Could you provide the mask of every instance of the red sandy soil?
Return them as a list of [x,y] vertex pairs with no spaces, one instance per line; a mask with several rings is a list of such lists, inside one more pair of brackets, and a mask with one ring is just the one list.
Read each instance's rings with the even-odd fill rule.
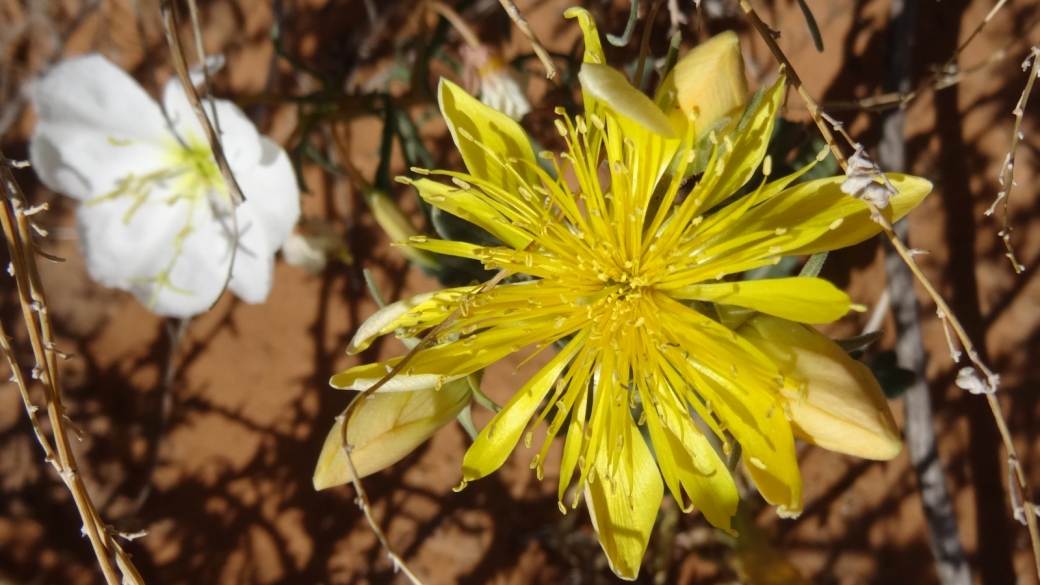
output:
[[[68,417],[85,432],[75,451],[102,516],[125,533],[146,529],[149,535],[125,545],[150,584],[402,583],[357,509],[349,486],[315,493],[310,478],[327,430],[351,397],[326,385],[329,376],[357,362],[343,353],[353,331],[376,306],[365,291],[361,269],[371,269],[383,294],[391,300],[436,288],[436,283],[409,266],[348,187],[314,166],[306,167],[305,211],[346,230],[356,263],[331,265],[318,277],[279,262],[268,302],[250,307],[226,295],[211,313],[196,318],[178,352],[170,421],[159,439],[162,371],[170,349],[163,322],[126,295],[90,282],[77,247],[70,202],[37,186],[29,170],[17,175],[36,201],[53,204],[42,221],[52,232],[43,247],[68,262],[43,265],[46,288],[63,349],[77,356],[63,366]],[[1040,229],[1036,209],[1037,109],[1029,107],[1011,207],[1017,253],[1027,271],[1015,276],[997,234],[1000,218],[982,216],[998,190],[997,175],[1011,138],[1013,107],[1026,80],[1019,66],[1036,36],[1037,4],[1014,1],[1006,6],[960,58],[962,68],[978,65],[1002,48],[1007,56],[939,92],[926,89],[908,110],[907,145],[911,171],[934,181],[937,189],[911,217],[911,246],[931,252],[919,261],[1002,377],[1001,400],[1031,483],[1040,484],[1038,405],[1040,346]],[[614,583],[583,510],[562,517],[557,510],[555,474],[551,462],[541,483],[527,467],[534,452],[520,448],[501,471],[455,494],[468,437],[453,424],[399,464],[366,480],[367,490],[394,546],[426,584]],[[757,515],[775,545],[811,583],[912,585],[937,582],[915,478],[906,453],[889,463],[869,462],[809,447],[801,453],[807,511],[797,520],[780,520],[768,506]],[[1005,457],[985,401],[952,385],[955,374],[932,303],[919,287],[939,445],[962,536],[979,583],[1037,583],[1026,531],[1011,519]],[[14,385],[0,387],[0,582],[89,584],[103,583],[67,491],[42,460]],[[824,32],[825,53],[817,54],[796,3],[784,2],[761,10],[813,94],[826,103],[878,94],[888,1],[807,0]],[[215,0],[201,4],[207,52],[225,51],[229,65],[217,78],[218,94],[239,98],[265,91],[273,50],[268,34],[274,10],[263,0]],[[138,76],[152,92],[171,72],[154,2],[139,3],[146,41],[142,42],[126,0],[105,0],[72,33],[62,55],[99,50]],[[361,0],[289,0],[283,6],[288,49],[324,72],[354,68],[357,40],[367,38],[367,21]],[[5,107],[54,50],[46,27],[64,32],[80,7],[78,0],[45,3],[0,0],[0,44]],[[673,550],[650,543],[666,570],[645,568],[640,582],[729,583],[737,580],[725,547],[699,514],[679,516]],[[990,2],[922,1],[914,70],[921,80],[946,59],[990,10]],[[874,241],[831,255],[824,275],[847,289],[855,301],[872,307],[885,286],[881,243]],[[519,3],[549,48],[568,53],[578,35],[575,25],[560,16],[566,2]],[[741,30],[752,87],[772,80],[777,65],[738,15],[708,22],[707,30]],[[369,116],[350,124],[352,159],[369,178],[378,163],[379,121]],[[373,57],[361,62],[362,80],[387,67],[395,33],[416,28],[409,2],[375,41]],[[518,358],[490,368],[483,387],[497,401],[504,402],[533,367],[512,373]],[[297,122],[292,107],[261,110],[261,129],[285,143]],[[460,165],[436,116],[421,131],[441,165]],[[35,118],[28,109],[2,140],[7,156],[21,158]],[[880,136],[875,114],[842,115],[856,138],[871,147]],[[297,92],[315,85],[280,62],[271,83],[272,91]],[[22,342],[18,309],[7,278],[0,317]],[[825,330],[836,337],[857,333],[868,316],[855,314]],[[366,360],[402,354],[403,346],[388,338],[360,356]],[[628,3],[600,10],[613,33],[622,30]],[[526,120],[536,135],[549,124],[553,104],[546,104]],[[494,9],[480,27],[486,40],[500,35],[503,21]],[[503,45],[507,58],[529,49],[516,33]],[[402,187],[396,195],[418,219],[413,196]],[[792,97],[788,116],[804,121],[806,109]],[[544,94],[545,82],[534,79],[532,96]],[[891,348],[895,336],[888,332],[880,345]]]

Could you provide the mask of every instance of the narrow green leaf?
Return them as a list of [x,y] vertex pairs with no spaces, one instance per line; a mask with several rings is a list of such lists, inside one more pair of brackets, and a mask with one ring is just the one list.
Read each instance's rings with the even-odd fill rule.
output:
[[633,34],[638,17],[638,0],[631,0],[630,13],[623,35],[619,37],[611,34],[606,35],[607,40],[614,46],[619,47],[627,46]]
[[815,19],[805,0],[797,0],[813,39],[815,47],[821,54],[824,50],[822,38],[819,28]]
[[827,252],[820,252],[822,253],[813,254],[806,263],[799,274],[802,277],[817,277],[822,269],[828,254]]
[[682,39],[681,32],[678,31],[672,36],[664,67],[661,73],[661,79],[665,79],[674,67],[678,60],[678,54]]
[[844,339],[835,339],[834,341],[844,352],[849,353],[863,349],[883,336],[883,331],[875,331],[867,334]]
[[371,273],[366,267],[363,271],[364,278],[369,291],[380,309],[385,308],[386,303],[375,283]]

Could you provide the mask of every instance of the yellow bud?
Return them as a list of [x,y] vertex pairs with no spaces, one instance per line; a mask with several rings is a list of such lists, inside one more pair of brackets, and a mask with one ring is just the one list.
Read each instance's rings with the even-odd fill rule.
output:
[[794,432],[797,437],[830,450],[876,460],[890,460],[900,453],[902,444],[890,410],[879,384],[866,366],[848,356],[838,345],[809,326],[760,313],[747,321],[737,332],[774,361],[785,380],[782,395],[788,402]]
[[[370,188],[365,191],[365,199],[377,222],[393,241],[407,241],[413,236],[420,235],[420,233],[392,198],[376,188]],[[409,246],[403,246],[399,248],[406,257],[413,262],[427,268],[435,269],[439,267],[439,263],[435,257],[428,252]]]
[[[659,91],[658,103],[672,103],[688,116],[694,118],[696,137],[702,136],[724,118],[738,118],[748,100],[748,91],[738,37],[733,31],[727,31],[712,38],[693,49],[678,61]],[[670,97],[664,94],[675,92]]]
[[[347,428],[347,441],[352,447],[351,458],[359,478],[372,474],[398,462],[450,421],[455,419],[471,398],[471,390],[468,381],[464,378],[443,385],[439,390],[432,388],[410,392],[378,392],[365,400],[353,414]],[[320,490],[349,482],[351,478],[342,446],[341,420],[337,419],[324,444],[313,478],[314,488]]]

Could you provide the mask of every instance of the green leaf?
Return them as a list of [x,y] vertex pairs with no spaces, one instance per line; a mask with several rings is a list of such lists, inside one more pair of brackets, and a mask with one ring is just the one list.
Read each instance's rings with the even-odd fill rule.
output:
[[610,44],[617,47],[623,47],[627,45],[631,39],[638,17],[638,0],[631,0],[630,13],[624,33],[620,36],[616,36],[612,34],[607,34],[606,37]]
[[868,365],[879,383],[887,399],[895,399],[901,396],[915,383],[917,378],[914,372],[897,366],[897,356],[894,350],[887,350],[877,355]]
[[824,49],[822,38],[819,28],[815,19],[805,0],[797,0],[800,8],[806,20],[807,25],[814,42],[815,47],[817,51],[822,53]]
[[811,255],[799,274],[800,277],[817,277],[821,271],[828,255],[828,251]]
[[841,349],[847,353],[851,353],[862,349],[866,347],[879,339],[883,336],[883,331],[876,331],[866,334],[844,339],[835,339],[834,341]]

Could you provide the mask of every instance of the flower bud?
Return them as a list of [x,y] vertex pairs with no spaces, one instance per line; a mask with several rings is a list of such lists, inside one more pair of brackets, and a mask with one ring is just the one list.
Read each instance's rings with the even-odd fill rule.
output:
[[[379,225],[394,241],[405,242],[412,236],[421,235],[394,200],[385,193],[378,189],[369,187],[364,192],[365,200]],[[409,246],[400,246],[400,250],[409,260],[425,268],[434,269],[439,268],[439,262],[431,253]]]
[[329,259],[335,259],[349,265],[354,261],[343,236],[327,221],[320,218],[306,218],[299,224],[297,232],[290,235],[283,244],[281,250],[283,257],[288,264],[301,267],[313,274],[318,274],[323,271]]
[[695,126],[695,136],[700,137],[732,119],[739,117],[748,100],[748,91],[738,37],[733,31],[727,31],[712,38],[693,49],[678,61],[659,91],[658,103],[664,106],[671,104],[693,119]]
[[848,356],[837,344],[808,326],[760,313],[747,321],[736,331],[774,362],[785,380],[781,393],[788,403],[792,427],[797,437],[830,450],[876,460],[890,460],[900,453],[902,444],[890,410],[879,384],[866,366]]
[[[445,384],[441,389],[431,388],[409,392],[378,392],[367,398],[352,414],[347,430],[347,443],[352,446],[351,459],[359,478],[370,475],[398,462],[445,425],[455,418],[470,401],[471,391],[468,380],[464,378]],[[347,465],[342,442],[341,419],[337,419],[324,444],[313,478],[314,488],[320,490],[352,481]]]

